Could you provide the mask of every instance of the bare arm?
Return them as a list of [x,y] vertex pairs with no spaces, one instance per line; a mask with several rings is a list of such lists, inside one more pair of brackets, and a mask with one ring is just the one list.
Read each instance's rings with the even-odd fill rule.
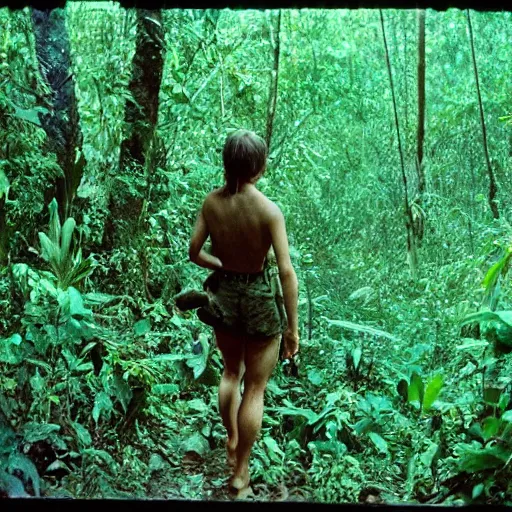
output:
[[298,280],[290,258],[288,241],[287,237],[284,217],[281,211],[277,207],[270,220],[270,231],[272,239],[272,244],[276,257],[283,294],[285,308],[288,320],[288,328],[285,334],[285,358],[292,356],[298,349],[298,341],[299,336],[298,329]]
[[214,270],[222,268],[222,262],[216,257],[209,254],[202,248],[209,235],[209,230],[202,211],[202,208],[197,218],[197,219],[190,243],[189,250],[189,257],[191,261],[202,267]]

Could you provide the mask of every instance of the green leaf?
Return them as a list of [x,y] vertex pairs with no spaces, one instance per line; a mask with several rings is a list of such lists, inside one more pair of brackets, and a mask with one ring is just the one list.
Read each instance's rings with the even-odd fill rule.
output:
[[[317,420],[318,416],[315,412],[310,409],[305,409],[294,406],[290,404],[285,407],[277,407],[269,409],[280,413],[285,416],[301,416],[307,419],[308,425],[313,425]],[[284,398],[283,402],[285,403],[287,402]]]
[[105,294],[103,293],[92,292],[84,295],[85,302],[91,305],[100,305],[104,306],[113,301],[119,298],[114,295]]
[[148,333],[151,329],[151,322],[149,318],[145,318],[145,319],[140,320],[134,324],[134,331],[136,336],[142,336]]
[[512,422],[512,410],[509,410],[505,412],[501,417],[502,420],[508,422]]
[[48,232],[49,240],[58,247],[60,241],[61,233],[61,228],[60,219],[58,213],[58,205],[56,199],[54,198],[49,205],[50,218],[49,233]]
[[15,365],[20,363],[23,359],[23,355],[17,346],[12,344],[9,339],[4,339],[0,338],[0,362],[11,364]]
[[5,194],[6,198],[9,190],[9,182],[7,177],[2,169],[0,169],[0,200]]
[[483,430],[482,428],[484,442],[491,438],[495,436],[499,430],[501,425],[501,420],[495,417],[491,416],[484,419],[483,424]]
[[152,472],[158,471],[164,468],[165,464],[163,459],[159,454],[153,453],[150,457],[148,467],[149,471]]
[[74,287],[70,286],[67,291],[69,295],[70,301],[70,315],[77,320],[81,320],[85,318],[92,318],[92,311],[88,309],[84,308],[83,300],[82,296],[78,290]]
[[22,342],[23,341],[22,337],[18,334],[13,334],[9,339],[8,337],[8,341],[14,345],[19,346]]
[[499,402],[502,391],[500,388],[489,387],[484,389],[483,396],[484,401],[492,405],[497,405]]
[[510,395],[506,394],[502,394],[500,397],[498,405],[501,411],[505,411],[505,410],[508,405],[510,401]]
[[183,325],[181,318],[177,315],[174,315],[171,319],[170,321],[171,323],[179,328],[181,328]]
[[209,444],[207,440],[200,434],[196,432],[193,434],[182,443],[181,448],[185,453],[190,452],[194,452],[201,456],[205,456],[210,450]]
[[42,233],[38,233],[42,251],[41,252],[41,257],[55,268],[56,268],[59,263],[59,257],[60,255],[58,247],[50,240],[46,234]]
[[324,379],[323,375],[320,371],[315,368],[311,368],[313,369],[308,370],[307,377],[310,382],[314,385],[318,386],[322,383]]
[[193,411],[204,413],[208,411],[208,407],[206,403],[202,400],[198,398],[190,400],[187,403],[188,408]]
[[443,378],[441,374],[436,374],[428,383],[425,392],[423,402],[423,410],[428,411],[437,398],[440,392],[443,385]]
[[72,239],[73,232],[75,228],[76,224],[75,220],[72,218],[67,218],[62,227],[61,236],[60,253],[60,261],[62,265],[63,270],[68,271],[71,267],[71,259],[70,250]]
[[388,443],[378,434],[374,432],[371,432],[368,434],[371,440],[376,447],[380,453],[386,454],[389,452],[388,447]]
[[420,405],[422,404],[424,395],[424,387],[423,382],[420,376],[415,372],[413,372],[410,384],[408,388],[408,401],[411,402],[418,401]]
[[79,440],[84,446],[88,446],[92,444],[92,440],[91,436],[86,428],[82,425],[78,423],[74,422],[73,421],[72,425],[76,432]]
[[501,259],[491,267],[484,278],[483,283],[483,287],[487,290],[493,286],[494,286],[499,276],[499,274],[506,266],[512,255],[512,253],[507,249]]
[[84,449],[82,452],[83,454],[93,456],[91,457],[96,457],[104,461],[110,468],[114,468],[115,466],[115,462],[111,455],[108,453],[106,451],[92,448],[87,448],[89,449]]
[[46,470],[47,474],[49,472],[56,471],[60,469],[62,469],[70,473],[72,472],[68,465],[65,464],[62,460],[58,459],[57,459],[47,467]]
[[104,392],[99,392],[96,396],[93,410],[92,415],[95,422],[98,423],[99,418],[101,413],[104,411],[108,414],[112,411],[113,407],[112,401],[108,395]]
[[374,427],[374,421],[369,418],[364,418],[360,420],[353,427],[355,432],[359,435],[366,433]]
[[484,489],[484,485],[483,483],[479,483],[473,487],[472,494],[472,499],[474,500],[478,498],[482,493]]
[[150,359],[144,360],[142,361],[163,362],[173,362],[186,360],[192,357],[193,356],[181,354],[160,354],[156,356],[155,356]]
[[210,349],[208,339],[204,334],[200,334],[198,340],[202,347],[202,353],[192,356],[187,359],[186,365],[193,370],[194,375],[194,379],[198,379],[202,375],[206,368],[207,363]]
[[499,321],[512,328],[512,310],[497,311],[493,311],[485,310],[481,311],[467,315],[460,324],[464,325],[477,322],[482,322]]
[[383,337],[389,339],[393,341],[397,341],[396,337],[384,331],[367,326],[347,321],[337,320],[333,320],[323,317],[330,325],[347,329],[352,330],[357,332],[361,332],[377,336]]
[[171,395],[178,394],[180,390],[179,386],[176,384],[155,384],[152,388],[153,393],[157,394],[158,395]]
[[482,449],[469,448],[461,459],[460,462],[460,469],[469,473],[473,473],[488,469],[493,469],[503,466],[507,461],[510,455],[509,451],[500,447],[493,446]]
[[24,425],[23,429],[23,433],[24,439],[27,443],[34,443],[39,441],[46,440],[50,439],[52,434],[60,430],[60,425],[54,424],[49,423],[41,424],[34,422],[29,422]]
[[352,352],[352,358],[354,366],[354,369],[357,370],[359,366],[361,359],[362,354],[362,350],[360,347],[356,347]]
[[267,448],[267,452],[270,459],[277,463],[281,463],[285,454],[280,448],[276,441],[271,436],[267,436],[262,439],[264,444]]
[[121,404],[125,413],[127,412],[128,406],[131,400],[133,393],[130,387],[126,381],[121,376],[116,374],[113,378],[111,386],[111,390],[116,398]]
[[81,358],[84,356],[93,348],[99,343],[97,342],[91,342],[87,344],[82,350],[79,357]]
[[429,448],[420,456],[420,460],[425,467],[430,468],[438,451],[439,447],[440,446],[436,443],[431,442]]
[[48,110],[42,107],[38,107],[37,109],[24,109],[17,106],[13,104],[15,111],[13,115],[19,119],[27,121],[40,127],[42,126],[38,116],[38,111],[48,113]]
[[368,299],[374,294],[374,290],[373,288],[369,286],[365,286],[365,287],[360,288],[352,293],[347,299],[351,301],[362,298],[367,300]]
[[348,450],[345,444],[339,441],[338,441],[332,439],[328,441],[310,441],[307,445],[308,449],[313,453],[317,451],[321,453],[329,453],[334,455],[338,457],[345,455]]
[[45,383],[45,379],[40,376],[38,367],[37,369],[36,367],[36,372],[34,376],[30,379],[30,381],[32,388],[35,392],[40,392],[44,389]]
[[483,348],[489,346],[489,342],[485,340],[481,340],[467,339],[469,340],[465,340],[463,344],[459,345],[456,346],[456,349],[460,350],[465,349],[479,347]]

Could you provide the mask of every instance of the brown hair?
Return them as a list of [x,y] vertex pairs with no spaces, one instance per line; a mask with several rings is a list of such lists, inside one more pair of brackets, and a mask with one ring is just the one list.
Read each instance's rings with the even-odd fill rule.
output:
[[229,135],[226,140],[223,151],[223,161],[228,192],[232,194],[237,192],[240,185],[249,181],[265,170],[267,154],[267,146],[264,140],[254,132],[247,130],[237,130]]

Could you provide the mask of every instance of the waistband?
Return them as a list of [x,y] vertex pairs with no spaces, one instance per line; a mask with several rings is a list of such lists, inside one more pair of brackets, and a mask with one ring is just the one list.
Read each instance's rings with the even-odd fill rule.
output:
[[257,280],[265,277],[267,270],[265,269],[261,271],[253,273],[242,273],[230,271],[222,270],[217,270],[213,273],[217,276],[222,279],[244,283],[251,283]]

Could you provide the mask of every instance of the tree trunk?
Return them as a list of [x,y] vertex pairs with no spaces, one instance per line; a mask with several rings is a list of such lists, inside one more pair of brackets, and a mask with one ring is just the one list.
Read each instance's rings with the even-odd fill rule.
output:
[[415,164],[417,176],[417,195],[414,199],[411,205],[413,221],[413,231],[417,244],[420,245],[424,235],[424,223],[423,198],[426,186],[425,174],[423,162],[424,148],[425,124],[425,20],[426,12],[422,9],[418,9],[417,13],[418,29],[418,49],[417,72],[417,83],[418,121],[417,130]]
[[132,163],[144,166],[145,162],[145,153],[151,141],[157,123],[160,88],[163,70],[164,50],[162,19],[161,12],[137,9],[137,32],[136,49],[132,63],[133,67],[132,76],[129,86],[134,101],[128,100],[126,104],[125,117],[129,132],[121,145],[120,163],[121,173]]
[[486,162],[489,179],[489,191],[488,200],[490,209],[494,219],[498,219],[500,216],[496,200],[497,186],[494,173],[490,161],[488,150],[486,128],[483,108],[480,89],[478,72],[475,53],[472,27],[470,13],[467,9],[467,15],[469,36],[472,55],[472,59],[475,78],[477,95],[478,99],[480,118],[482,133],[482,140]]
[[[7,214],[5,206],[5,201],[6,197],[5,194],[1,194],[1,189],[0,191],[0,268],[6,266],[8,261],[9,241],[9,237],[7,227]],[[2,174],[0,174],[0,179],[2,178]]]
[[413,220],[411,207],[409,203],[407,178],[405,168],[399,125],[395,93],[389,56],[389,53],[384,24],[384,20],[382,10],[379,10],[386,60],[394,111],[395,125],[397,133],[398,147],[400,159],[401,170],[404,192],[404,200],[406,221],[408,261],[413,279],[416,279],[417,271],[417,256],[416,243],[413,228]]
[[59,210],[63,220],[71,214],[71,206],[82,177],[86,162],[82,154],[77,160],[77,152],[81,150],[83,139],[79,124],[79,117],[74,87],[74,79],[71,71],[70,46],[64,10],[60,8],[46,10],[32,9],[32,20],[35,39],[35,48],[42,80],[46,83],[51,93],[46,103],[52,106],[52,113],[40,115],[41,124],[47,135],[46,148],[56,153],[58,163],[63,172],[62,176],[57,178],[54,189],[54,193],[59,205]]
[[[137,220],[142,210],[145,190],[141,189],[140,183],[144,183],[143,187],[149,187],[147,181],[152,173],[147,168],[147,153],[152,144],[158,116],[159,94],[163,71],[164,55],[164,35],[161,11],[137,9],[137,26],[136,47],[132,63],[132,77],[128,87],[133,99],[126,102],[125,111],[125,121],[127,128],[124,139],[121,144],[118,176],[120,180],[113,186],[114,192],[110,198],[110,214],[107,218],[107,225],[105,231],[104,248],[110,249],[124,236],[132,237],[137,229]],[[125,182],[127,178],[131,180],[136,191],[129,190]]]
[[418,191],[420,200],[425,191],[425,177],[423,163],[425,127],[425,37],[425,21],[426,13],[424,9],[419,9],[417,14],[418,26],[418,61],[417,65],[418,87],[418,115],[417,138],[416,164],[418,179]]
[[[266,136],[265,138],[269,153],[270,153],[273,131],[274,121],[276,109],[278,89],[280,50],[280,36],[282,11],[279,9],[277,17],[276,39],[273,42],[273,37],[271,37],[274,53],[274,58],[273,69],[270,82],[267,115]],[[272,36],[272,24],[269,30]]]
[[409,100],[408,77],[408,71],[409,67],[408,58],[408,43],[407,16],[407,12],[404,13],[405,19],[403,25],[403,34],[404,56],[404,66],[403,70],[404,82],[404,114],[405,126],[404,149],[405,159],[407,159],[409,154]]

